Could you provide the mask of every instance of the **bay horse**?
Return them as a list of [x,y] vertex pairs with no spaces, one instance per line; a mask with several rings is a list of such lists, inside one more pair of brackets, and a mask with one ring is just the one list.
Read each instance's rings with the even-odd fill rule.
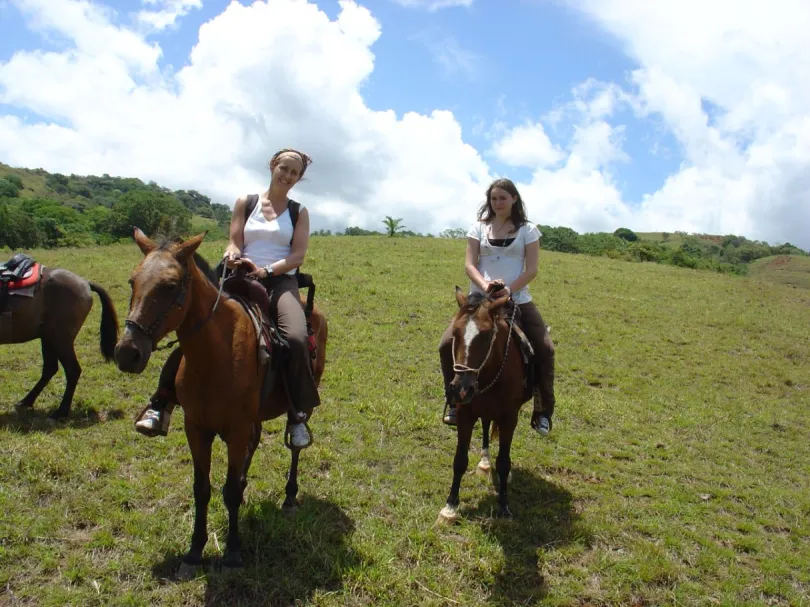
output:
[[[175,380],[177,400],[184,411],[184,429],[193,460],[195,516],[190,548],[181,561],[180,577],[189,577],[202,562],[202,553],[207,541],[207,512],[211,493],[210,472],[213,439],[218,435],[227,445],[227,476],[221,493],[228,512],[228,533],[223,566],[242,567],[238,515],[247,483],[247,476],[253,455],[260,441],[262,422],[287,414],[290,405],[283,381],[276,381],[264,403],[260,398],[266,368],[260,361],[260,345],[256,325],[239,299],[221,291],[223,285],[207,263],[196,251],[207,233],[203,233],[184,241],[155,243],[136,227],[133,237],[144,256],[130,277],[132,296],[125,329],[116,348],[115,359],[121,371],[141,374],[160,340],[175,331],[183,355]],[[324,370],[327,324],[322,311],[313,304],[311,320],[317,345],[317,357],[312,363],[317,386]],[[291,448],[291,462],[283,507],[285,511],[295,511],[298,488],[297,471],[300,449]],[[312,409],[305,411],[309,419]]]
[[60,404],[49,416],[52,420],[69,416],[75,391],[82,372],[75,350],[75,340],[93,306],[93,291],[101,301],[100,348],[104,361],[112,361],[118,336],[118,322],[115,307],[109,295],[101,285],[60,267],[46,267],[26,254],[18,254],[0,267],[0,281],[3,285],[0,307],[0,344],[17,344],[40,339],[43,363],[41,377],[31,389],[14,407],[21,408],[33,408],[36,400],[58,370],[60,362],[65,373],[66,384]]
[[509,294],[493,300],[490,294],[473,293],[468,297],[456,286],[455,295],[459,308],[451,321],[454,376],[450,384],[450,394],[457,407],[457,443],[453,466],[453,478],[446,504],[439,514],[438,522],[452,523],[458,520],[459,494],[461,480],[468,467],[468,452],[474,425],[481,418],[484,434],[482,457],[477,469],[485,472],[489,471],[489,440],[499,439],[499,447],[496,463],[499,493],[498,504],[498,516],[512,517],[508,504],[507,487],[511,469],[511,445],[521,406],[531,398],[531,391],[525,384],[525,371],[519,343],[513,332],[519,310]]

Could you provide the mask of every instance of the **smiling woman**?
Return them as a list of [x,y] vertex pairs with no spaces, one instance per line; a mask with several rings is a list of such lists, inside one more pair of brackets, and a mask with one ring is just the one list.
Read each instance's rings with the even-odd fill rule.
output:
[[[285,363],[286,382],[290,392],[291,408],[288,417],[293,448],[304,448],[311,444],[311,437],[307,428],[305,411],[310,411],[321,403],[309,359],[310,355],[305,312],[298,295],[297,269],[304,263],[309,241],[309,217],[307,209],[287,196],[289,191],[303,176],[312,160],[305,153],[291,149],[281,149],[270,159],[271,183],[263,194],[242,195],[235,201],[230,228],[230,240],[222,258],[230,268],[246,268],[248,277],[260,281],[270,296],[270,314],[283,338],[289,343],[290,351]],[[171,412],[176,404],[175,379],[183,355],[179,347],[168,358],[161,372],[158,388],[151,398],[150,403],[136,423],[136,430],[148,436],[167,435]]]
[[[486,200],[479,210],[477,222],[469,229],[465,268],[471,281],[470,292],[496,299],[508,297],[520,308],[520,324],[534,348],[536,388],[534,392],[534,409],[530,425],[542,435],[547,435],[550,430],[555,401],[554,390],[554,347],[545,324],[528,291],[528,285],[537,275],[540,231],[527,220],[524,203],[514,183],[508,179],[498,179],[486,190]],[[440,352],[448,412],[444,420],[448,425],[456,425],[456,404],[465,401],[465,395],[456,393],[451,385],[455,375],[452,323],[443,334],[440,343]],[[466,335],[467,343],[475,337],[475,326]]]

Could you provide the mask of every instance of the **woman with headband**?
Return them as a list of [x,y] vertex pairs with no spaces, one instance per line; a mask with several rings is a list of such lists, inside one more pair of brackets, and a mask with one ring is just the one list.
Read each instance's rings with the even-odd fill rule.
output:
[[[307,209],[301,204],[294,229],[289,210],[289,191],[303,176],[311,160],[305,153],[285,148],[276,153],[270,161],[271,183],[267,190],[261,194],[247,217],[248,196],[239,197],[234,206],[230,227],[230,239],[223,256],[229,267],[240,266],[249,269],[248,276],[259,280],[268,292],[272,292],[271,313],[279,331],[291,346],[286,367],[287,383],[295,412],[319,406],[320,399],[310,365],[305,313],[300,303],[296,270],[304,262],[309,240],[309,218]],[[151,398],[150,403],[136,424],[136,430],[148,436],[164,435],[168,433],[170,415],[176,403],[174,380],[183,354],[178,347],[168,358],[161,372],[158,388]],[[304,420],[292,411],[288,417],[290,425],[290,442],[294,448],[304,448],[310,445],[311,439]]]

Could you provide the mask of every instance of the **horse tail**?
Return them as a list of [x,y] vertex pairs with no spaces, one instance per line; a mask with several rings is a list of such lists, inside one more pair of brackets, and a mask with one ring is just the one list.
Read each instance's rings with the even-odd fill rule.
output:
[[114,356],[115,347],[118,340],[118,331],[119,329],[117,315],[113,302],[106,290],[99,284],[92,281],[88,281],[91,290],[98,294],[102,307],[102,311],[100,329],[100,349],[102,354],[106,361],[111,361]]
[[493,441],[497,439],[499,435],[499,428],[497,422],[493,421],[491,423],[490,441]]

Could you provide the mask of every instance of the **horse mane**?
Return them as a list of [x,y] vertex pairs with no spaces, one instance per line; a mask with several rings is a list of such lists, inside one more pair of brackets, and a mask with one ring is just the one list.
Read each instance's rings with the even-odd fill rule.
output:
[[[219,279],[215,272],[211,267],[208,261],[196,251],[193,254],[194,261],[197,266],[213,286],[219,288]],[[160,241],[158,244],[157,250],[169,250],[172,246],[182,242],[179,238],[168,238]]]
[[467,298],[467,303],[460,308],[460,314],[472,314],[486,301],[491,301],[491,299],[486,293],[472,292]]

